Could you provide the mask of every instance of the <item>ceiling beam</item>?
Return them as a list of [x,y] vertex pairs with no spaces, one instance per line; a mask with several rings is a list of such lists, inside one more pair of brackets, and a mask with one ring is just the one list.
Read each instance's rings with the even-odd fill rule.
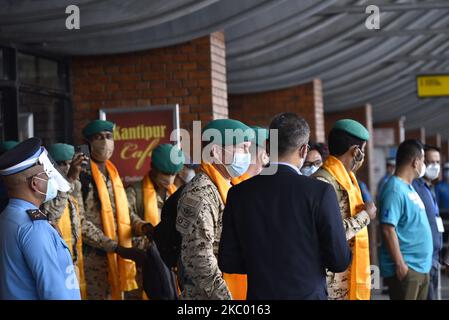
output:
[[[448,9],[449,9],[449,1],[434,1],[436,2],[412,3],[390,4],[372,4],[379,7],[380,12],[405,11],[418,10]],[[332,15],[345,13],[348,14],[366,14],[366,9],[369,4],[364,5],[344,6],[334,6],[321,11],[316,15]]]

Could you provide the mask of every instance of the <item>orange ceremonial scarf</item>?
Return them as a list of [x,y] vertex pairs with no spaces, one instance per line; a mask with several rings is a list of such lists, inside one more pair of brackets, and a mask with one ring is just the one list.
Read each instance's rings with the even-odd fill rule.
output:
[[[350,281],[349,292],[349,300],[370,300],[370,284],[371,286],[370,271],[369,243],[367,226],[356,234],[355,238],[355,242],[353,250],[353,261],[349,269],[349,277]],[[355,176],[352,172],[348,173],[342,163],[336,158],[330,155],[322,167],[329,172],[345,190],[348,194],[349,197],[350,211],[351,216],[357,215],[359,206],[364,205],[360,189]]]
[[[107,187],[100,171],[96,163],[91,161],[92,176],[96,185],[101,205],[101,216],[104,234],[113,240],[116,240],[115,223],[117,222],[118,240],[118,244],[124,247],[130,248],[132,247],[130,218],[127,198],[123,185],[116,167],[108,159],[105,163],[107,172],[108,172],[112,182],[114,195],[117,221],[114,220],[113,212]],[[122,300],[122,291],[131,291],[138,287],[135,279],[136,273],[136,267],[133,261],[119,257],[116,253],[108,253],[109,279],[113,300]]]
[[232,179],[231,182],[231,183],[233,186],[238,184],[250,178],[250,175],[248,173],[244,173],[244,174],[238,177]]
[[[246,300],[247,290],[247,276],[240,274],[231,274],[223,273],[223,277],[231,293],[234,300]],[[217,188],[224,204],[226,204],[227,194],[231,186],[229,182],[218,172],[212,164],[203,162],[201,165],[201,170],[208,175]],[[244,175],[237,178],[242,178],[245,174]]]
[[[151,223],[154,227],[160,223],[160,217],[158,208],[157,203],[157,197],[156,190],[151,180],[148,175],[145,175],[143,182],[143,191],[144,213],[144,221]],[[177,189],[175,185],[171,184],[168,188],[167,192],[169,196],[174,193]]]
[[[62,237],[66,243],[68,247],[73,259],[72,236],[72,223],[70,217],[70,205],[68,202],[58,223],[58,226]],[[87,299],[87,290],[85,278],[84,267],[83,255],[82,248],[81,225],[79,227],[78,234],[80,235],[78,240],[76,246],[78,257],[76,267],[76,272],[80,288],[81,296],[83,300]],[[70,195],[70,200],[75,207],[76,212],[75,214],[79,215],[79,210],[77,201]]]

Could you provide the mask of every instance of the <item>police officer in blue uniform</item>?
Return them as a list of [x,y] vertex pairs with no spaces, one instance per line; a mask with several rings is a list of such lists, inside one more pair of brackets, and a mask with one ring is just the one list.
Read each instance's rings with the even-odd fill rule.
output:
[[56,230],[49,223],[45,214],[39,210],[41,204],[54,198],[58,191],[65,192],[70,191],[70,185],[55,167],[49,157],[46,149],[41,146],[41,140],[37,138],[30,138],[0,156],[0,173],[8,190],[9,202],[7,206],[0,215],[0,299],[29,299],[33,300],[46,299],[79,300],[80,294],[79,287],[70,252],[64,241]]

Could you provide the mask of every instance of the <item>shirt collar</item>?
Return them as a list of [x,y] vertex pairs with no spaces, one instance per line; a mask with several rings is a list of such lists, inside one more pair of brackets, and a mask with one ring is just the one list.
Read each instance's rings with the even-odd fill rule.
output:
[[18,206],[24,209],[24,210],[33,209],[39,209],[35,205],[28,201],[22,199],[16,198],[12,198],[10,199],[9,200],[8,205],[13,205]]
[[293,165],[289,163],[283,162],[272,162],[269,164],[278,165],[283,165],[288,166],[295,170],[299,175],[303,175],[302,174],[299,169],[300,168],[298,168]]

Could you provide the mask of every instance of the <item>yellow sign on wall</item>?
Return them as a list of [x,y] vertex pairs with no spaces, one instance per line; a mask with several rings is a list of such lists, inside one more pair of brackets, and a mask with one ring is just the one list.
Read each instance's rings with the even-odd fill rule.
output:
[[436,97],[449,96],[449,74],[445,75],[421,75],[417,76],[417,93],[419,98]]

